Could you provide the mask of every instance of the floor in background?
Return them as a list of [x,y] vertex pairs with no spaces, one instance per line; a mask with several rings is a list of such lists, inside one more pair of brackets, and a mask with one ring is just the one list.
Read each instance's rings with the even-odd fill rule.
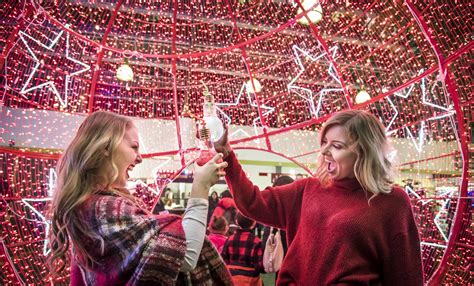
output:
[[261,277],[263,281],[263,285],[266,286],[274,286],[275,284],[275,273],[268,273],[266,274],[261,274]]

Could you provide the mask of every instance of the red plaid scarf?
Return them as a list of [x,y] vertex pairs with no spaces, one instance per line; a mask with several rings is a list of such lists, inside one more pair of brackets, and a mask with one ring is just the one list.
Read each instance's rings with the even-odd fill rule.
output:
[[86,202],[80,211],[85,221],[89,223],[91,230],[104,239],[105,245],[104,253],[101,253],[99,243],[91,243],[90,253],[99,263],[91,269],[80,267],[73,261],[71,269],[71,285],[201,285],[232,285],[230,275],[218,253],[211,243],[206,239],[195,269],[187,273],[179,272],[184,260],[186,245],[185,236],[180,217],[172,215],[151,215],[124,198],[111,194],[95,196]]

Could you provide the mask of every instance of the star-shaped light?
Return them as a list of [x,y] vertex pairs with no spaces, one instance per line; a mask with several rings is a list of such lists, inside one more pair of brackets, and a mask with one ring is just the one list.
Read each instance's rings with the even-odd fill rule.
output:
[[69,56],[69,33],[67,33],[66,48],[66,58],[70,60],[79,65],[83,66],[83,68],[74,72],[70,74],[67,74],[65,78],[65,84],[64,99],[59,98],[60,101],[63,107],[67,107],[68,93],[69,88],[68,87],[71,76],[72,77],[90,70],[90,65],[88,65],[73,58]]
[[[310,89],[303,87],[299,86],[296,84],[299,78],[305,71],[305,67],[302,62],[301,55],[302,55],[309,59],[313,62],[319,60],[327,55],[326,51],[321,51],[321,53],[317,55],[312,55],[308,52],[302,49],[296,45],[292,47],[294,55],[294,59],[299,68],[299,71],[296,76],[291,79],[287,86],[287,88],[289,93],[293,92],[307,101],[308,101],[310,108],[310,112],[313,116],[317,118],[322,105],[322,101],[325,95],[332,92],[338,92],[345,91],[341,88],[322,88],[319,93],[315,93]],[[340,86],[341,82],[334,68],[334,65],[332,61],[329,61],[328,73],[331,78],[333,78]],[[332,54],[333,59],[335,59],[337,51],[337,46],[332,47],[328,50],[333,53]],[[317,106],[315,106],[314,97],[315,99],[316,95],[319,95]]]
[[455,190],[456,189],[449,188],[445,190],[442,190],[439,194],[439,196],[445,196],[445,200],[442,201],[442,205],[438,210],[436,214],[434,219],[434,223],[436,227],[440,233],[446,244],[442,244],[425,242],[421,242],[422,245],[432,246],[442,248],[447,248],[447,244],[449,240],[449,234],[447,229],[443,231],[443,228],[441,224],[441,219],[447,215],[449,211],[449,204],[451,200],[450,196]]
[[[422,104],[427,105],[440,110],[444,111],[445,112],[439,115],[435,115],[427,120],[435,120],[450,116],[454,114],[455,113],[451,105],[447,107],[444,107],[427,101],[426,98],[427,97],[426,84],[425,78],[423,78],[421,83],[422,95]],[[430,92],[433,96],[434,92],[434,88],[440,83],[442,84],[443,92],[445,95],[449,93],[446,90],[445,83],[446,82],[437,80],[432,86],[430,90]]]
[[20,92],[23,97],[27,98],[25,94],[30,92],[34,90],[40,89],[46,86],[52,91],[60,103],[63,108],[67,106],[68,97],[69,83],[72,77],[85,72],[89,70],[90,66],[73,58],[69,54],[69,33],[67,33],[66,44],[66,58],[71,61],[77,64],[82,66],[83,68],[70,74],[67,74],[65,78],[65,90],[63,96],[59,93],[53,81],[49,81],[30,87],[29,86],[32,78],[37,71],[41,64],[41,62],[31,48],[28,43],[27,38],[35,42],[39,45],[52,52],[53,52],[53,47],[56,45],[63,33],[63,31],[59,32],[54,39],[50,40],[49,45],[45,45],[40,41],[20,30],[20,38],[26,47],[28,51],[34,60],[35,64],[28,77]]
[[[451,125],[455,128],[455,124],[453,122],[452,116],[454,113],[452,106],[446,107],[431,103],[426,100],[427,95],[426,82],[427,81],[426,77],[423,77],[420,82],[420,86],[422,94],[421,99],[422,104],[430,106],[445,111],[445,112],[439,115],[435,115],[429,118],[422,121],[418,133],[418,139],[415,139],[411,131],[408,127],[404,127],[408,136],[412,140],[413,144],[419,153],[421,153],[423,149],[424,142],[425,136],[425,130],[424,130],[427,121],[435,120],[450,116]],[[397,108],[391,99],[387,96],[387,101],[388,101],[394,113],[386,129],[387,136],[392,134],[397,130],[390,130],[391,125],[392,126],[399,114],[399,112]],[[411,93],[414,87],[415,82],[408,87],[406,92],[403,91],[394,93],[395,96],[401,97],[406,99]],[[431,93],[434,94],[433,90],[440,81],[438,81],[432,85]],[[446,90],[443,82],[441,82],[443,87],[443,91],[446,95]],[[422,68],[418,73],[418,75],[422,74],[424,71]]]
[[449,196],[453,193],[455,189],[453,189],[449,188],[449,189],[439,192],[439,196],[446,196],[446,198],[443,202],[436,215],[435,214],[434,222],[440,233],[445,241],[448,242],[449,238],[449,233],[445,232],[441,226],[440,221],[443,214],[447,216],[449,209],[449,204],[451,200]]
[[408,185],[406,185],[405,188],[406,193],[409,194],[411,193],[413,195],[422,202],[422,205],[424,205],[433,200],[429,199],[422,199],[421,196],[416,193],[413,189],[413,188]]
[[[239,104],[242,97],[244,93],[246,94],[249,102],[250,106],[258,109],[258,105],[255,99],[252,99],[252,93],[248,92],[246,88],[246,83],[243,83],[241,87],[238,95],[235,102],[229,103],[215,103],[217,111],[223,115],[226,120],[226,125],[230,125],[233,119],[225,113],[219,106],[236,106]],[[262,113],[262,118],[266,116],[270,113],[274,111],[274,107],[265,106],[264,104],[261,104],[260,107],[261,110],[267,110]],[[260,117],[256,117],[253,121],[253,128],[254,126],[255,135],[258,135],[257,124],[258,121],[262,121]],[[250,137],[248,133],[241,129],[238,129],[229,135],[229,139],[230,138],[240,132],[245,134]],[[259,138],[253,141],[259,142]]]
[[[399,114],[398,110],[394,104],[390,97],[387,97],[387,101],[388,101],[395,114],[392,117],[389,123],[386,128],[386,132],[387,136],[391,135],[393,133],[397,131],[395,130],[390,130],[391,125],[392,126]],[[405,99],[409,97],[411,94],[415,85],[413,82],[410,86],[401,91],[398,91],[393,94],[396,96],[401,97]],[[420,70],[417,74],[421,74],[424,70]],[[383,88],[382,92],[387,92],[388,90]],[[422,83],[425,79],[426,78],[422,78]]]
[[40,219],[39,223],[45,224],[44,240],[43,245],[43,255],[47,255],[50,251],[48,246],[49,242],[48,236],[50,229],[51,221],[46,218],[43,214],[30,203],[39,202],[47,202],[52,200],[52,195],[57,176],[54,168],[50,168],[49,173],[49,182],[48,197],[42,198],[33,198],[21,199],[22,203],[32,211]]

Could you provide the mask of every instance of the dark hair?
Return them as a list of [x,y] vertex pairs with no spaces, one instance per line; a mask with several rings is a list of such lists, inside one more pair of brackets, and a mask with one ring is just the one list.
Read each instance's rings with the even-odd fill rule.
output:
[[274,188],[276,186],[280,186],[292,183],[294,181],[291,177],[284,175],[279,177],[278,177],[273,184]]
[[227,221],[224,217],[220,216],[218,217],[214,217],[212,222],[210,226],[211,230],[215,231],[224,232],[228,224]]
[[228,198],[233,198],[231,192],[228,190],[226,190],[221,193],[221,198],[230,197]]
[[253,225],[255,222],[255,221],[251,219],[246,217],[239,212],[238,212],[236,216],[236,221],[239,226],[243,229],[250,229]]

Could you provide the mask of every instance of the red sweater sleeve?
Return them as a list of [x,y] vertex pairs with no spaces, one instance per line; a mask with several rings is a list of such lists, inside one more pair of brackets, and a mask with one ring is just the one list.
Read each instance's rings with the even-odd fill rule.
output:
[[301,204],[304,187],[304,180],[296,181],[294,183],[283,186],[275,187],[267,187],[262,191],[249,180],[246,175],[236,157],[235,153],[232,151],[226,159],[229,165],[226,169],[226,181],[233,195],[237,208],[245,215],[261,223],[279,228],[285,229],[290,219],[294,214],[297,218],[301,208]]

